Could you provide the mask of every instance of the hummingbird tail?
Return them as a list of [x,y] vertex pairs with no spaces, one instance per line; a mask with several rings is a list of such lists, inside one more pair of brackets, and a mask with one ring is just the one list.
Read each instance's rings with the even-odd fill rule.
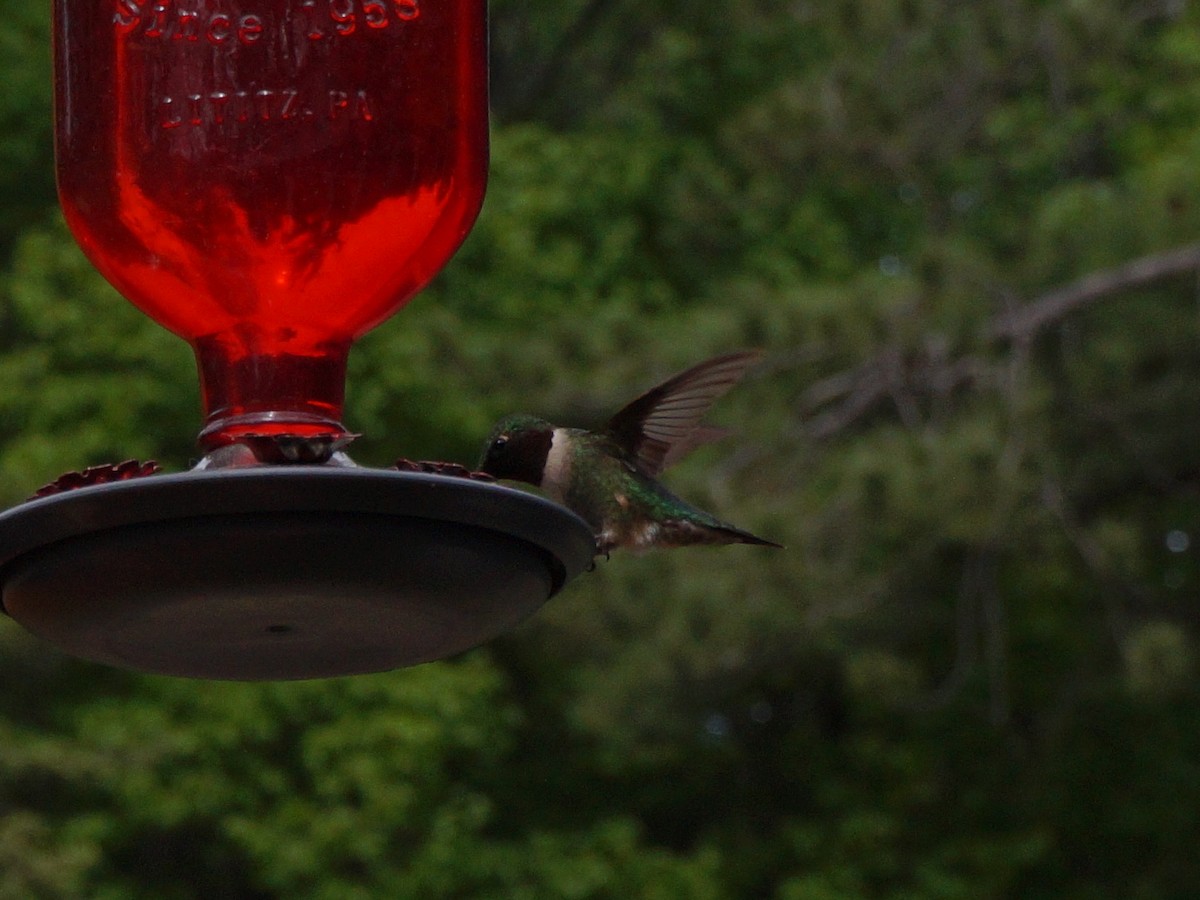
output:
[[737,543],[772,547],[783,549],[782,545],[760,537],[730,524],[709,517],[707,521],[699,522],[676,519],[665,522],[656,536],[656,543],[661,546],[676,546],[730,544]]

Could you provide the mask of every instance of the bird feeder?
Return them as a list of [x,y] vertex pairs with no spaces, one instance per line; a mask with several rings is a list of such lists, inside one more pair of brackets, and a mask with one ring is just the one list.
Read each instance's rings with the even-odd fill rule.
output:
[[205,418],[198,440],[206,456],[192,472],[118,479],[54,493],[0,514],[0,584],[5,611],[33,632],[84,658],[158,673],[233,679],[304,678],[383,670],[443,657],[484,642],[529,615],[587,565],[595,548],[587,525],[563,508],[532,495],[426,466],[427,472],[357,467],[343,449],[352,437],[342,423],[347,354],[355,340],[401,308],[438,272],[465,238],[482,204],[488,168],[486,0],[55,0],[56,152],[59,192],[68,225],[93,264],[128,300],[195,349]]

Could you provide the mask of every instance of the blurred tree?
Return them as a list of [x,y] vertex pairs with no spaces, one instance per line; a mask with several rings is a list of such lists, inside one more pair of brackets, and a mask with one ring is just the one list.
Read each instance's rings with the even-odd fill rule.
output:
[[[1200,800],[1200,694],[1195,687],[1200,493],[1196,279],[1200,222],[1200,11],[1180,2],[730,2],[715,10],[672,2],[494,2],[495,132],[490,199],[463,251],[419,301],[362,341],[352,361],[348,424],[366,432],[358,459],[383,464],[398,454],[471,460],[492,418],[518,409],[592,425],[658,378],[719,350],[761,344],[769,359],[717,412],[741,437],[698,453],[669,478],[681,494],[789,547],[783,554],[741,548],[612,559],[511,636],[459,660],[371,678],[302,685],[213,686],[135,677],[62,660],[9,625],[1,629],[0,896],[69,897],[467,897],[1188,898],[1200,891],[1193,809]],[[188,350],[127,307],[90,271],[34,190],[49,161],[18,153],[4,183],[31,189],[8,226],[11,257],[0,283],[0,486],[8,503],[67,468],[138,454],[185,466],[198,415]],[[29,56],[12,62],[38,90],[45,14],[12,5],[10,36]],[[44,146],[47,110],[33,103],[12,134],[22,147]]]
[[[50,70],[50,43],[47,11],[36,5],[4,0],[0,7],[3,12],[5,25],[0,31],[0,82],[6,86],[0,101],[0,255],[6,255],[11,248],[15,237],[22,228],[44,219],[54,199],[53,169],[51,164],[52,138],[50,108],[52,93]],[[4,345],[0,330],[0,348]]]

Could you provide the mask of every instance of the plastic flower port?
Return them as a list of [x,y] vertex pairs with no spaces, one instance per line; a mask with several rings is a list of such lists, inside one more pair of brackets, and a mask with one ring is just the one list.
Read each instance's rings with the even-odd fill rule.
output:
[[30,499],[47,497],[64,492],[90,486],[122,481],[149,476],[159,472],[159,465],[154,461],[140,462],[132,458],[119,463],[92,466],[78,472],[68,472],[38,489]]

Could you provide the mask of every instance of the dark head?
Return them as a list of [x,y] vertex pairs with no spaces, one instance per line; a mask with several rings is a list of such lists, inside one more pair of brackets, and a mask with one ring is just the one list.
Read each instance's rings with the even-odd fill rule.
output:
[[536,486],[540,486],[546,462],[553,440],[554,426],[544,420],[529,415],[514,415],[501,420],[494,428],[484,448],[478,469],[497,478],[523,481]]

